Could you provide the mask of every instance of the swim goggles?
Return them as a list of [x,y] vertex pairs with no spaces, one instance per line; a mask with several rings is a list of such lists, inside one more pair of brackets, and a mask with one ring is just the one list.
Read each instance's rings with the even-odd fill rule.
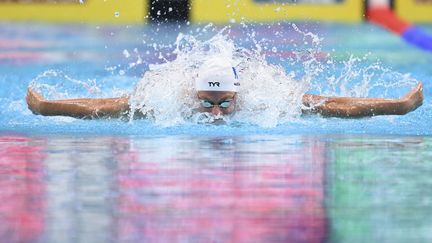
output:
[[201,100],[201,106],[205,108],[214,108],[212,107],[217,106],[222,109],[226,109],[230,107],[233,100],[232,99],[228,99],[223,101],[218,104],[216,104],[210,101],[206,100]]

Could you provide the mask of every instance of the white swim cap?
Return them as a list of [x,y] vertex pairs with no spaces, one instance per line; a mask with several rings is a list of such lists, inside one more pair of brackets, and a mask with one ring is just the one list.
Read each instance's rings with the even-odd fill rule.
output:
[[240,84],[236,69],[231,65],[231,58],[217,57],[216,58],[212,58],[204,62],[199,69],[197,77],[195,83],[197,91],[225,91],[238,92]]

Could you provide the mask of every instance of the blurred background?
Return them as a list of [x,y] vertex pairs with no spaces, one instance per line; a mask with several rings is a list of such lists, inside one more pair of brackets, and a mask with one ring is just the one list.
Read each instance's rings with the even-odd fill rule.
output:
[[119,23],[145,23],[155,21],[171,21],[182,20],[194,22],[229,22],[242,20],[265,21],[296,20],[309,20],[351,22],[360,22],[365,19],[367,7],[383,5],[392,9],[400,16],[408,21],[417,22],[432,22],[432,1],[428,0],[293,0],[222,0],[215,1],[201,0],[0,0],[0,20],[43,21],[66,22],[75,22],[84,23],[88,22]]

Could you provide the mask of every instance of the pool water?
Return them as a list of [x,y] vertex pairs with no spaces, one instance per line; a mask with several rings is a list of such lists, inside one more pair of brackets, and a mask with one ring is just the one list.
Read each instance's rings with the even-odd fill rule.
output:
[[[407,74],[424,83],[424,105],[405,116],[383,116],[360,119],[323,118],[318,116],[303,116],[273,127],[262,127],[246,123],[218,126],[199,124],[187,124],[164,127],[146,120],[128,122],[117,120],[81,120],[72,118],[35,116],[27,109],[24,99],[29,82],[47,83],[68,97],[107,97],[132,91],[150,64],[163,62],[159,56],[172,60],[171,51],[179,32],[190,33],[206,38],[215,33],[201,32],[203,26],[153,26],[55,25],[31,23],[0,23],[0,111],[0,199],[0,236],[10,242],[298,242],[430,242],[432,238],[432,220],[428,216],[432,209],[431,175],[432,165],[431,140],[432,106],[431,99],[432,55],[410,46],[392,34],[368,24],[356,25],[305,23],[296,23],[299,29],[310,31],[324,39],[319,45],[319,51],[330,55],[340,69],[353,56],[361,59],[354,67],[362,70],[374,63],[398,73],[400,78]],[[304,39],[294,32],[290,23],[266,25],[249,25],[246,32],[255,31],[258,38],[266,37],[277,50],[265,52],[268,61],[282,65],[288,70],[293,67],[282,58],[303,47]],[[244,27],[235,25],[229,34],[238,45],[246,46]],[[405,90],[397,86],[392,89],[379,88],[371,91],[370,95],[400,96]],[[432,26],[422,26],[431,33]]]
[[0,235],[9,242],[378,242],[428,242],[432,239],[429,213],[432,209],[432,182],[430,178],[432,155],[432,142],[430,137],[409,136],[297,135],[204,136],[108,136],[44,135],[0,136],[1,176]]

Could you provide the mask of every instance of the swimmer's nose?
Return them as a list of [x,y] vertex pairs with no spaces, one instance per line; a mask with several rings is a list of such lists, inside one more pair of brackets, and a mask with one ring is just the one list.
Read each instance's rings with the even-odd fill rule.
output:
[[218,106],[214,106],[212,109],[211,113],[216,116],[222,115],[222,111],[221,110]]

